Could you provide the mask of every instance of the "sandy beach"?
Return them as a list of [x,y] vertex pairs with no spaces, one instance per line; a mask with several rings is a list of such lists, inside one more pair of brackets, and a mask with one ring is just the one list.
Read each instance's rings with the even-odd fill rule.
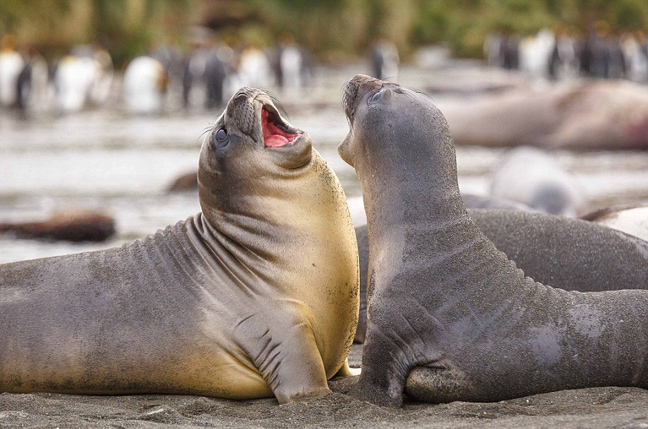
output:
[[[0,428],[159,428],[163,427],[184,428],[282,428],[323,427],[390,428],[414,427],[429,428],[628,428],[648,428],[648,389],[610,387],[560,391],[493,403],[456,402],[438,405],[407,402],[400,409],[384,408],[357,400],[347,394],[357,380],[357,376],[329,381],[332,394],[279,406],[276,399],[237,401],[198,396],[158,395],[88,396],[43,393],[25,394],[0,393]],[[359,366],[362,346],[354,345],[349,359],[351,366]]]

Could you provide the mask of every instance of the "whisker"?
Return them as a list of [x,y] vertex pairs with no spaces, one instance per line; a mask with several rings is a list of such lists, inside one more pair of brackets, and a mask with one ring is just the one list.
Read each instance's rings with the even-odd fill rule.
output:
[[196,143],[199,143],[201,139],[202,139],[204,135],[214,130],[215,126],[215,123],[214,123],[205,127],[200,134],[196,139]]
[[267,91],[265,91],[268,96],[281,115],[282,116],[290,121],[290,117],[286,110],[281,102],[273,92],[265,90]]
[[422,90],[414,89],[412,89],[412,92],[416,93],[425,97],[436,103],[434,97],[430,94],[427,93]]

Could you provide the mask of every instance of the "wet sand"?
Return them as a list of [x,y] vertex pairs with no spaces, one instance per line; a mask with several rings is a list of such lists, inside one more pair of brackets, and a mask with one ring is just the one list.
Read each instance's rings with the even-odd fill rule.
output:
[[[279,406],[275,399],[236,401],[198,396],[164,395],[86,396],[43,393],[27,394],[0,394],[0,428],[40,427],[81,428],[201,428],[206,427],[229,428],[285,428],[320,427],[395,428],[410,427],[433,428],[625,428],[648,428],[648,389],[610,387],[560,391],[493,403],[456,402],[438,405],[407,402],[399,409],[379,407],[353,398],[347,394],[357,380],[357,376],[329,381],[332,394]],[[349,360],[352,366],[358,366],[361,352],[359,345],[355,345]]]

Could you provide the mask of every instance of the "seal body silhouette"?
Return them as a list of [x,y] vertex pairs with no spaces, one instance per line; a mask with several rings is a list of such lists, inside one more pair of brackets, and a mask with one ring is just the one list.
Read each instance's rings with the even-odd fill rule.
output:
[[368,219],[370,284],[367,335],[364,348],[362,375],[351,394],[362,399],[385,405],[400,406],[405,391],[414,399],[431,402],[470,401],[495,401],[555,390],[611,385],[648,387],[648,350],[645,339],[648,334],[648,290],[578,293],[542,285],[529,278],[486,238],[469,216],[459,195],[453,142],[443,115],[427,96],[365,76],[356,76],[346,85],[344,106],[352,128],[338,149],[343,159],[353,165],[360,179]]
[[229,398],[254,398],[276,396],[280,403],[328,392],[327,380],[336,374],[348,374],[346,357],[354,336],[358,307],[358,278],[355,236],[342,189],[335,175],[311,145],[308,134],[289,125],[265,92],[245,88],[235,94],[203,143],[199,165],[199,194],[202,212],[134,243],[108,250],[0,265],[0,392],[42,391],[81,394],[162,393],[197,394]]
[[496,147],[527,145],[553,149],[589,150],[645,150],[648,146],[648,89],[639,84],[621,80],[589,80],[576,83],[571,82],[532,88],[528,85],[452,106],[445,110],[453,138],[457,145],[478,145]]

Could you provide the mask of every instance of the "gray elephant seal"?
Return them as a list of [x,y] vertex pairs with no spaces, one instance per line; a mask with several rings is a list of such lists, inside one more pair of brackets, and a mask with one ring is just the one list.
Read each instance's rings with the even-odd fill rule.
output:
[[645,339],[648,334],[648,290],[579,293],[545,286],[529,278],[487,239],[468,215],[458,191],[454,146],[444,117],[428,97],[393,84],[358,75],[346,85],[344,106],[352,128],[339,148],[340,156],[356,168],[363,192],[368,219],[370,250],[370,285],[367,334],[362,361],[363,369],[352,395],[375,403],[396,406],[402,403],[404,390],[415,399],[428,402],[473,401],[494,401],[557,390],[610,385],[648,387],[648,352]]
[[567,171],[547,152],[538,148],[527,146],[522,146],[513,149],[506,153],[499,164],[491,175],[490,195],[494,197],[519,202],[539,211],[567,216],[575,216],[584,210],[586,203],[584,191],[574,177]]
[[[484,208],[508,210],[527,211],[532,212],[536,210],[521,203],[504,199],[487,196],[471,194],[462,194],[462,199],[467,208]],[[362,196],[347,197],[347,201],[353,222],[356,227],[360,227],[366,225],[367,221],[366,214],[364,208],[364,204],[362,200]]]
[[529,212],[533,212],[538,210],[520,202],[498,197],[462,193],[461,197],[464,203],[467,208],[482,209],[493,209],[512,210]]
[[[627,289],[648,289],[648,241],[587,221],[542,213],[531,213],[519,211],[469,208],[468,213],[479,228],[494,245],[508,256],[528,276],[541,283],[559,285],[562,289],[586,292]],[[360,310],[354,342],[360,343],[364,342],[366,330],[366,295],[369,258],[369,240],[367,226],[356,227],[360,267]]]
[[225,398],[254,398],[275,396],[280,403],[329,392],[327,380],[336,374],[349,374],[346,359],[357,324],[358,292],[357,253],[354,232],[342,189],[335,175],[311,145],[309,134],[291,126],[279,113],[273,101],[262,91],[244,88],[235,94],[203,143],[199,165],[199,194],[202,213],[134,243],[110,250],[0,265],[0,392],[31,392],[38,391],[86,394],[171,393],[215,396]]

